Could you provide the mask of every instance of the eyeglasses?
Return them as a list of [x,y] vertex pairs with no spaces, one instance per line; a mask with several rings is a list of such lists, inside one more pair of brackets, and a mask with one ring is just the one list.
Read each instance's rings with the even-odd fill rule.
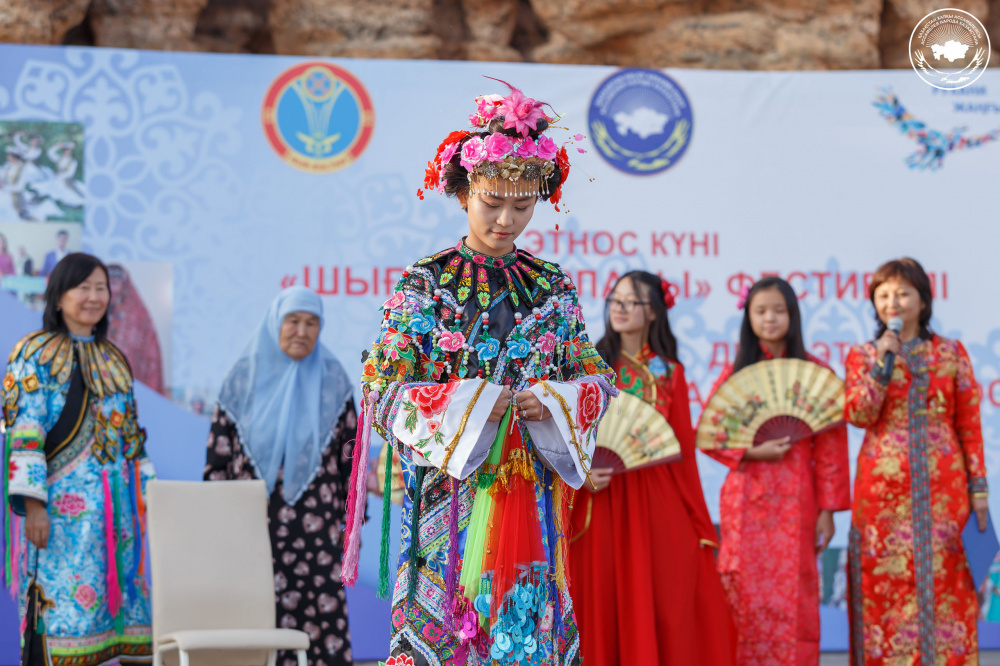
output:
[[614,310],[616,309],[621,310],[627,313],[631,313],[638,305],[649,305],[649,302],[632,300],[624,301],[618,299],[610,298],[606,300],[609,309]]

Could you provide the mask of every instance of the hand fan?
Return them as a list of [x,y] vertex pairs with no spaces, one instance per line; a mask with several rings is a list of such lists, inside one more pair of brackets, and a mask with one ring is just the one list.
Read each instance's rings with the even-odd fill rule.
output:
[[789,436],[793,443],[843,423],[844,397],[844,383],[830,370],[816,363],[798,359],[775,359],[755,363],[734,374],[717,390],[704,409],[697,430],[696,444],[701,449],[732,449],[747,448],[771,440]]
[[593,457],[592,468],[614,468],[616,474],[652,465],[675,461],[681,457],[680,444],[666,418],[651,405],[629,393],[622,391],[617,398],[612,399],[598,428],[595,453]]

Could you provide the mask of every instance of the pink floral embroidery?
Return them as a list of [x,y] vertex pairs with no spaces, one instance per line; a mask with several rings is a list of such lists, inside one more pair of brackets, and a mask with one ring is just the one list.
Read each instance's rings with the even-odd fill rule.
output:
[[427,427],[431,434],[437,432],[441,425],[441,423],[430,419],[427,423]]
[[443,351],[454,352],[461,350],[466,340],[463,333],[459,332],[452,332],[448,331],[440,335],[438,343],[439,348],[443,350]]
[[527,158],[535,156],[537,152],[537,145],[531,137],[526,137],[519,146],[516,152],[516,157]]
[[539,347],[540,351],[544,354],[551,354],[555,349],[558,341],[555,335],[551,332],[547,332],[538,339]]
[[391,310],[396,308],[403,304],[405,300],[405,297],[402,291],[396,291],[383,305],[384,310]]
[[86,504],[84,499],[79,495],[71,493],[67,493],[58,497],[54,503],[55,508],[59,511],[60,514],[75,518],[86,511]]
[[73,599],[85,610],[90,610],[96,604],[97,598],[97,594],[94,588],[88,584],[82,584],[76,587],[76,590],[73,595]]

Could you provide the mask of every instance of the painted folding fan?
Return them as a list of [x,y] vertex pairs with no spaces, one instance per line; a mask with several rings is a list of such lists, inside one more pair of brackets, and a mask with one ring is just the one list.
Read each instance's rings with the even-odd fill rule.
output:
[[599,426],[592,468],[610,468],[619,473],[677,460],[681,457],[680,443],[665,417],[649,404],[632,394],[622,391],[617,398],[612,399]]
[[843,424],[844,384],[831,370],[812,362],[796,359],[773,359],[752,364],[731,376],[710,399],[704,410],[697,430],[696,443],[700,449],[746,449],[770,440],[789,437],[793,443]]

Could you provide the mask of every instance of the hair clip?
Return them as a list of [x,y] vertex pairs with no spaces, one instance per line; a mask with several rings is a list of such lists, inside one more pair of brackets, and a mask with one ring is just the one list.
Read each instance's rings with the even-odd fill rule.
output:
[[744,284],[741,288],[739,293],[739,297],[737,303],[737,309],[744,309],[747,303],[748,298],[751,290],[751,284]]

